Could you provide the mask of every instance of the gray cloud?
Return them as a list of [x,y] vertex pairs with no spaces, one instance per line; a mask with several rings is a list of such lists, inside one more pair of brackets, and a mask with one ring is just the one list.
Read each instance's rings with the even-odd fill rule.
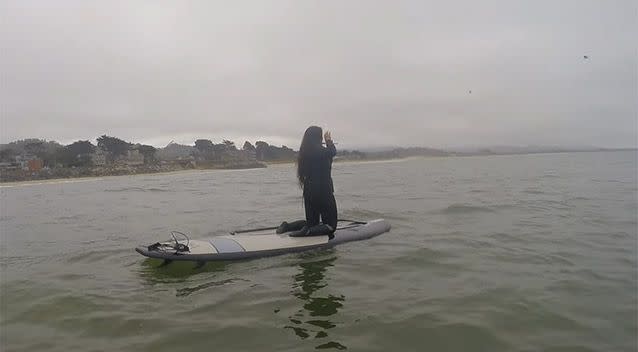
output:
[[67,142],[109,134],[131,140],[163,145],[172,140],[190,143],[197,137],[240,141],[262,139],[295,147],[304,129],[311,123],[330,129],[343,146],[407,145],[440,146],[523,144],[637,146],[638,90],[637,61],[638,6],[635,1],[553,1],[456,1],[452,2],[406,1],[270,1],[238,2],[181,1],[165,2],[4,1],[0,7],[2,125],[0,135],[3,142],[30,136]]

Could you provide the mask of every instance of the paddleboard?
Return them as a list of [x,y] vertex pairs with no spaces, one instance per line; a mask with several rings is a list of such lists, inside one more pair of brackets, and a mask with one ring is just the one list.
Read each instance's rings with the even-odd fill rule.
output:
[[390,224],[383,219],[370,220],[372,221],[362,222],[340,220],[332,240],[327,236],[291,237],[286,233],[276,234],[276,227],[234,232],[228,235],[217,236],[206,239],[190,240],[186,235],[179,233],[173,233],[173,239],[145,246],[138,246],[135,250],[146,257],[163,259],[167,261],[191,261],[202,262],[228,260],[237,260],[277,255],[314,249],[331,247],[341,243],[366,239],[377,236],[390,230]]

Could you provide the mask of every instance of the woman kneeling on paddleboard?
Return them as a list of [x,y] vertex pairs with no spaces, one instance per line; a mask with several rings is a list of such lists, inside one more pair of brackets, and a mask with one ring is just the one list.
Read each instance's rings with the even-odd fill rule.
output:
[[337,210],[331,173],[331,169],[333,158],[336,154],[336,149],[328,130],[324,136],[326,147],[322,146],[322,128],[315,126],[311,126],[305,132],[299,150],[297,164],[297,175],[300,186],[303,190],[304,205],[306,218],[306,226],[302,232],[305,235],[329,235],[331,239],[337,225]]

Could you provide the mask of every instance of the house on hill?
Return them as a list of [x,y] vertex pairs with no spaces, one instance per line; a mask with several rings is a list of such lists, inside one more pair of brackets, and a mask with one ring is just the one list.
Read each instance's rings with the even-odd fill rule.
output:
[[131,166],[136,166],[143,165],[144,163],[144,156],[136,149],[131,149],[133,150],[128,150],[126,156],[123,157],[119,160],[126,165]]
[[95,152],[90,155],[91,159],[92,162],[94,166],[102,166],[106,165],[107,161],[107,155],[105,151],[101,148],[100,149],[99,147],[95,149]]

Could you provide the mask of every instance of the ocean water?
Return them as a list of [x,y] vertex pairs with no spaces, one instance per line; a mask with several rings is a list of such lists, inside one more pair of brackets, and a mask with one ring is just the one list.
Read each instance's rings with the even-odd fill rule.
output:
[[363,219],[386,218],[392,225],[391,232],[369,240],[344,244],[331,249],[237,262],[210,263],[196,270],[190,263],[176,263],[163,267],[133,251],[134,246],[167,239],[170,230],[179,230],[195,238],[225,233],[230,230],[268,225],[303,217],[302,202],[291,164],[255,170],[204,171],[0,185],[0,346],[3,351],[292,351],[315,350],[387,351],[637,351],[638,337],[638,189],[636,152],[605,152],[415,159],[388,162],[336,163],[333,172],[340,217]]

